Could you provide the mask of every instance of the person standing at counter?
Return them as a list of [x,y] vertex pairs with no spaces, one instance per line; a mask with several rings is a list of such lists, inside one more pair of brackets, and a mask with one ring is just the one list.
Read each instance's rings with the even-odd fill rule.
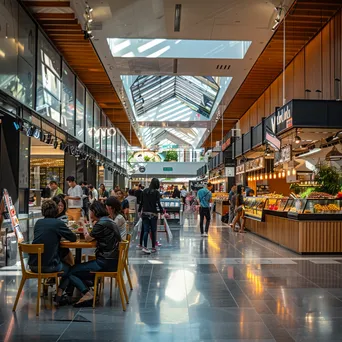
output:
[[235,209],[235,205],[232,200],[234,195],[236,194],[237,188],[236,184],[234,184],[231,189],[228,196],[229,208],[229,216],[228,223],[231,227],[235,215],[234,211]]
[[[238,185],[237,188],[236,195],[234,195],[235,199],[235,217],[232,224],[232,227],[235,232],[244,233],[245,233],[245,224],[244,205],[244,199],[242,194],[243,190],[243,189],[242,185]],[[239,221],[240,225],[240,230],[235,229],[237,221]]]
[[76,183],[75,178],[76,177],[70,176],[65,180],[67,180],[69,187],[68,191],[68,195],[63,199],[68,200],[68,208],[67,212],[68,220],[71,221],[79,221],[80,218],[82,214],[82,205],[83,191],[81,187]]
[[[207,186],[203,188],[198,191],[197,196],[200,206],[199,212],[200,214],[200,226],[201,236],[204,237],[208,237],[208,234],[211,217],[210,210],[210,202],[212,197],[212,193],[211,191],[213,187],[212,183],[207,183]],[[203,226],[204,222],[204,218],[206,218],[206,221],[205,230],[204,232]]]
[[49,184],[50,190],[50,198],[53,199],[51,198],[55,197],[59,195],[62,195],[63,193],[62,189],[59,187],[56,181],[52,180],[52,182],[51,180]]

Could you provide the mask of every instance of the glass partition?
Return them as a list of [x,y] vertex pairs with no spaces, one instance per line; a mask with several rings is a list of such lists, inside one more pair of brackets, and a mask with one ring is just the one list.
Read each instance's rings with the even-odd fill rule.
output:
[[117,150],[117,156],[116,156],[117,158],[116,163],[119,165],[121,165],[121,138],[120,134],[116,134],[117,140],[116,139],[117,143],[117,147],[116,152]]
[[61,96],[61,58],[57,51],[53,47],[42,34],[40,31],[38,34],[38,62],[37,85],[37,98],[36,111],[49,120],[58,125],[60,124]]
[[101,113],[100,109],[96,103],[94,105],[94,147],[96,151],[100,152],[100,125]]
[[[114,138],[112,134],[107,134],[106,142],[107,146],[107,150],[106,148],[107,153],[107,155],[106,153],[107,158],[112,159],[112,144],[113,138]],[[106,125],[109,130],[112,126],[112,125],[109,119],[107,117],[107,125]]]
[[16,98],[27,106],[33,108],[34,90],[35,60],[36,56],[36,43],[35,39],[36,35],[36,27],[34,23],[24,10],[19,6],[19,28],[18,51],[19,52],[18,59],[18,74]]
[[101,154],[105,156],[106,156],[106,135],[107,121],[107,117],[104,112],[102,112],[101,119],[101,130],[100,134],[101,136]]
[[94,119],[93,117],[94,101],[93,99],[87,90],[86,95],[86,130],[85,141],[88,146],[93,147],[93,137]]
[[76,138],[77,138],[83,142],[84,140],[84,118],[85,112],[84,114],[85,96],[85,89],[82,83],[77,79],[76,96]]
[[74,128],[75,106],[75,75],[67,65],[63,61],[62,84],[63,82],[62,97],[62,110],[61,125],[65,131],[66,131],[74,136]]
[[112,154],[111,158],[114,163],[115,163],[118,161],[116,160],[117,156],[117,139],[118,133],[116,133],[112,138],[113,143],[112,144]]

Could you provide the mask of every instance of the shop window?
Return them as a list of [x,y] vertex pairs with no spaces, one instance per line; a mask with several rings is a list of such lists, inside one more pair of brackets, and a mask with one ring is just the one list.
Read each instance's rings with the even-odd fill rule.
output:
[[101,128],[102,128],[100,132],[101,136],[101,154],[105,156],[106,156],[106,135],[107,121],[107,117],[104,112],[102,112],[101,119]]
[[94,105],[94,147],[96,151],[100,152],[100,125],[101,113],[100,109],[96,103]]
[[61,125],[65,131],[73,135],[74,135],[74,126],[75,108],[75,75],[67,65],[63,61],[62,81],[63,85],[62,96],[62,110]]
[[120,134],[118,134],[116,135],[117,139],[117,159],[116,163],[121,166],[121,138]]
[[87,145],[91,147],[93,147],[93,135],[94,125],[93,120],[94,122],[93,113],[93,109],[94,103],[93,99],[87,91],[86,94],[86,135],[85,140]]
[[115,133],[117,134],[112,137],[112,155],[111,157],[112,161],[116,163],[118,161],[116,160],[117,154],[117,139],[118,133]]
[[18,38],[18,6],[17,1],[0,1],[0,21],[1,25],[0,36],[0,89],[12,96],[16,98],[17,90],[18,59],[18,46],[17,42]]
[[85,95],[85,89],[81,82],[77,79],[76,98],[76,137],[83,142],[84,140],[84,115]]
[[36,111],[49,120],[59,125],[61,120],[60,116],[61,98],[61,58],[57,51],[52,46],[43,35],[40,31],[38,34],[38,62],[37,85],[37,100]]
[[[112,148],[113,138],[114,138],[113,134],[107,134],[106,145],[107,143],[107,157],[112,160]],[[112,126],[109,119],[107,117],[107,127],[108,129],[112,128]]]

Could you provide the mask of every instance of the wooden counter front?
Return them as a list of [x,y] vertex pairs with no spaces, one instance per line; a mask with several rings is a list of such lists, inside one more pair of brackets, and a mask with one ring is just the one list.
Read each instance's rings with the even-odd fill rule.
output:
[[252,232],[271,241],[301,254],[304,253],[308,254],[313,253],[342,253],[342,221],[301,221],[265,214],[265,221],[263,222],[257,221],[246,217],[246,228]]
[[226,214],[229,210],[228,201],[223,201],[215,200],[215,212],[221,215],[221,216]]

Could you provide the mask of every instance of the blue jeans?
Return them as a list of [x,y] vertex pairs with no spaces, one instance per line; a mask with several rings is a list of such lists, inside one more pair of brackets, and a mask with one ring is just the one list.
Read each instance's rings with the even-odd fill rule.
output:
[[[61,261],[58,265],[54,266],[42,266],[41,268],[41,272],[44,273],[52,273],[59,272],[63,271],[65,274],[69,272],[70,266],[62,262]],[[29,266],[31,271],[35,273],[38,273],[38,266]]]
[[70,283],[73,285],[83,294],[87,293],[90,289],[84,283],[84,281],[90,281],[94,280],[94,274],[89,272],[96,272],[101,270],[114,272],[117,270],[117,266],[118,260],[116,259],[97,259],[91,261],[75,265],[69,271],[62,279],[60,284],[60,288],[64,290],[67,288]]
[[142,219],[144,236],[144,247],[147,248],[147,243],[149,231],[151,230],[152,240],[152,248],[155,248],[156,241],[157,225],[157,217],[144,217],[143,215]]

